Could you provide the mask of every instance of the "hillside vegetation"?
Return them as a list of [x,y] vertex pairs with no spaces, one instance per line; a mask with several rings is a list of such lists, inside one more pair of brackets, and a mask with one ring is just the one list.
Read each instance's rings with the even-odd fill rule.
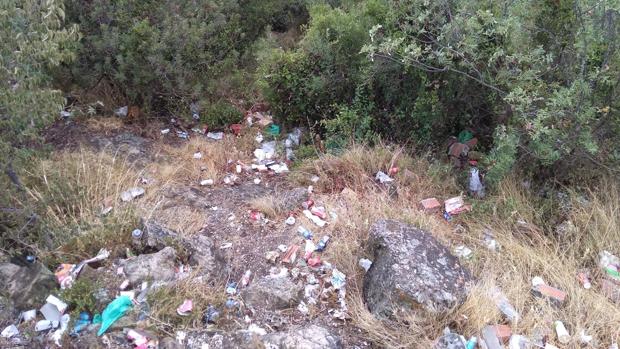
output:
[[[100,314],[116,295],[126,275],[131,290],[148,293],[106,338],[107,346],[132,347],[121,329],[138,329],[162,344],[164,338],[190,348],[213,344],[215,332],[228,347],[285,347],[291,343],[312,348],[438,348],[450,333],[479,338],[487,325],[505,325],[534,347],[546,344],[605,349],[620,340],[620,280],[602,256],[620,256],[620,4],[619,0],[149,0],[3,0],[0,9],[0,277],[12,281],[0,286],[0,328],[16,323],[21,334],[0,339],[0,345],[97,347],[103,343],[94,330],[68,337],[81,313]],[[385,219],[425,230],[471,277],[462,296],[439,312],[417,303],[410,310],[379,317],[368,301],[372,270],[360,268],[360,259],[378,260],[381,256],[373,231]],[[21,312],[46,304],[35,289],[68,302],[69,330],[34,331],[34,323],[19,321]],[[96,256],[104,249],[110,253],[69,289],[49,288],[55,268]],[[568,296],[561,306],[531,292],[536,275]],[[154,255],[173,279],[130,276],[135,261],[141,272]],[[501,312],[489,291],[499,289],[519,314],[519,322]],[[276,310],[256,300],[275,299],[298,286],[300,291]],[[144,246],[131,239],[133,230],[165,232]],[[464,199],[463,213],[450,214],[443,201],[457,196]],[[176,308],[187,299],[193,299],[194,312],[184,318]],[[570,341],[561,341],[554,327],[560,319],[570,332]],[[304,249],[328,235],[328,247],[304,253]],[[423,209],[421,200],[438,198],[437,211]],[[295,229],[310,226],[315,236],[302,238]],[[298,245],[297,264],[282,261]],[[593,286],[585,290],[577,275],[588,275]],[[144,191],[125,201],[129,188]],[[285,273],[284,287],[271,279]],[[307,296],[316,285],[320,285],[320,296]],[[240,286],[249,269],[252,281]],[[347,276],[337,288],[338,271]],[[302,336],[304,332],[317,336],[316,342]],[[315,216],[328,222],[319,229]],[[395,276],[386,272],[386,288]],[[418,257],[412,250],[405,259]]]

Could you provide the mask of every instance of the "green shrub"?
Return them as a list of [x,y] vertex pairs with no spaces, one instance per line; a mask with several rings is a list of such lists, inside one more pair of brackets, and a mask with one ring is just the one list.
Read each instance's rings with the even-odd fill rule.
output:
[[80,24],[84,35],[76,64],[69,67],[77,85],[89,89],[102,79],[106,79],[120,90],[126,103],[138,105],[155,114],[170,113],[190,117],[189,104],[196,101],[202,102],[219,100],[230,93],[229,88],[239,87],[240,83],[231,85],[228,78],[240,71],[238,64],[251,47],[256,39],[263,35],[273,16],[285,10],[289,2],[282,0],[209,0],[187,1],[155,1],[101,0],[97,1],[69,0],[67,4],[67,14],[69,19]]
[[222,101],[219,101],[212,104],[205,105],[203,115],[201,118],[203,122],[205,122],[209,129],[218,129],[225,128],[234,123],[238,123],[243,119],[243,114],[236,108],[230,104]]
[[83,311],[93,314],[99,311],[96,306],[97,302],[95,295],[100,286],[97,282],[86,278],[79,278],[74,281],[71,288],[67,288],[61,291],[60,296],[69,306],[72,310],[74,314],[78,314]]

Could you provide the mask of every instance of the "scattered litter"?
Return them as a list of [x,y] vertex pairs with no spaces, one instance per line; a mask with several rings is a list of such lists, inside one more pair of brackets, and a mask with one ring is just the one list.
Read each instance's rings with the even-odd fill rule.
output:
[[444,201],[445,208],[445,212],[446,212],[451,215],[455,215],[464,212],[468,211],[472,208],[468,205],[465,205],[463,198],[463,197],[459,196],[458,197],[454,197]]
[[509,349],[524,349],[529,348],[530,341],[525,337],[521,335],[520,335],[515,334],[510,337],[509,344]]
[[48,330],[59,326],[59,321],[43,320],[39,320],[35,325],[35,331],[39,332]]
[[237,286],[236,282],[229,282],[227,285],[225,292],[230,296],[232,296],[236,294],[237,292]]
[[467,349],[475,349],[478,342],[478,341],[477,337],[473,336],[466,342],[465,347]]
[[122,201],[124,202],[128,202],[138,197],[142,196],[145,192],[144,188],[138,187],[133,187],[128,190],[121,193],[120,196]]
[[365,270],[365,272],[367,272],[371,266],[373,262],[368,259],[364,258],[361,258],[358,263],[359,266]]
[[206,180],[201,180],[200,183],[201,186],[210,186],[214,184],[214,180],[212,179],[204,179]]
[[278,257],[279,259],[279,253],[276,251],[268,251],[267,253],[266,251],[265,257],[269,262],[275,264],[277,259]]
[[562,344],[567,344],[571,341],[571,337],[564,325],[561,321],[558,320],[554,322],[554,328],[555,328],[558,339]]
[[269,135],[273,137],[277,137],[280,133],[280,126],[275,124],[270,124],[265,130],[265,132]]
[[255,324],[250,324],[248,328],[248,330],[249,332],[257,334],[259,336],[263,336],[267,334],[266,330],[265,330],[257,325]]
[[289,216],[285,221],[286,224],[289,225],[294,225],[296,221],[295,217],[291,216]]
[[133,301],[135,298],[135,291],[131,290],[132,291],[123,291],[119,292],[120,297],[121,296],[125,296],[129,298],[129,299]]
[[305,260],[307,260],[311,257],[313,252],[315,251],[317,247],[316,246],[312,240],[305,240],[304,257]]
[[46,298],[46,302],[53,305],[57,308],[60,313],[64,313],[68,306],[65,302],[62,301],[58,298],[52,295],[50,295]]
[[279,245],[278,245],[277,249],[281,252],[283,253],[287,251],[288,249],[287,245],[281,244]]
[[56,269],[55,274],[56,278],[60,285],[61,289],[70,288],[73,282],[76,280],[84,266],[87,264],[101,261],[109,257],[109,251],[105,249],[101,249],[95,257],[85,260],[76,265],[72,264],[62,264]]
[[318,217],[314,215],[308,210],[304,210],[303,212],[304,216],[305,216],[315,224],[320,227],[324,227],[327,223],[327,222]]
[[253,181],[255,185],[256,184],[257,185],[261,183],[261,179],[257,178],[256,177]]
[[616,256],[607,251],[602,251],[599,255],[600,259],[599,261],[599,265],[603,270],[607,276],[617,282],[620,282],[620,259]]
[[339,269],[333,268],[332,273],[331,283],[334,288],[338,290],[344,287],[346,283],[346,275],[338,270]]
[[307,264],[311,267],[318,267],[322,265],[322,262],[319,256],[315,256],[313,257],[312,257],[307,260]]
[[0,334],[2,337],[6,338],[10,338],[19,334],[19,330],[18,329],[14,324],[7,326]]
[[222,140],[224,136],[224,133],[222,132],[208,132],[206,135],[206,137],[214,140]]
[[310,182],[317,183],[320,179],[320,177],[315,175],[313,176],[312,176],[310,180],[312,181]]
[[388,175],[381,171],[379,171],[374,178],[382,184],[389,183],[394,181],[393,178],[389,177]]
[[160,130],[160,133],[163,135],[165,135],[169,133],[171,131],[169,130],[171,129],[168,128]]
[[585,334],[585,330],[581,330],[579,336],[581,344],[587,345],[588,344],[593,341],[593,336]]
[[229,127],[231,131],[235,136],[239,136],[241,132],[242,128],[242,125],[240,124],[231,124]]
[[112,206],[108,206],[104,208],[103,208],[101,212],[101,216],[104,216],[111,212],[113,209],[113,207]]
[[486,345],[487,349],[503,349],[503,347],[499,339],[493,326],[488,325],[483,328],[482,333],[482,338],[484,342]]
[[285,173],[289,171],[288,166],[284,163],[281,163],[277,164],[273,164],[268,167],[277,174]]
[[422,210],[428,213],[440,210],[441,204],[437,199],[433,197],[434,198],[428,198],[420,201],[420,206]]
[[193,157],[195,159],[202,159],[202,153],[199,151],[195,153],[194,152]]
[[130,330],[128,331],[127,332],[127,338],[131,342],[136,346],[136,348],[142,349],[143,348],[148,348],[147,342],[148,344],[149,340],[149,339],[147,335],[141,332],[139,332],[135,330]]
[[32,309],[21,313],[20,316],[21,321],[28,322],[32,321],[36,319],[36,309]]
[[251,274],[252,276],[252,271],[247,269],[243,276],[241,280],[241,285],[244,287],[248,286],[250,282]]
[[79,315],[78,319],[75,321],[73,331],[69,334],[72,336],[76,336],[85,328],[91,323],[90,314],[87,312],[81,312]]
[[485,231],[483,234],[483,243],[487,249],[491,250],[492,251],[497,251],[501,248],[499,244],[495,239],[493,235],[490,231]]
[[304,303],[306,302],[301,301],[298,306],[297,308],[300,313],[304,315],[307,315],[309,312],[308,306]]
[[504,294],[496,287],[492,287],[489,291],[489,297],[494,301],[496,305],[499,309],[510,322],[515,323],[519,321],[519,315],[515,308],[512,306]]
[[190,299],[185,299],[183,303],[177,308],[177,314],[181,316],[188,316],[192,312],[193,306],[193,301]]
[[324,207],[313,206],[310,210],[311,213],[316,216],[322,219],[323,220],[327,219],[327,215],[326,211]]
[[119,117],[126,117],[128,113],[128,106],[124,106],[119,108],[114,111],[114,114]]
[[478,168],[474,167],[471,167],[469,173],[469,191],[472,196],[478,198],[483,198],[485,195],[484,187],[481,182]]
[[541,297],[545,297],[551,300],[556,306],[562,305],[566,297],[566,292],[560,290],[551,286],[547,285],[541,277],[534,277],[532,280],[532,293],[536,296]]
[[61,318],[59,325],[61,327],[52,333],[51,338],[57,346],[61,347],[60,341],[67,328],[70,321],[70,315],[68,314],[64,314]]
[[585,289],[590,289],[591,287],[591,283],[587,272],[579,272],[577,276],[577,277],[579,281]]
[[286,251],[282,260],[283,263],[288,263],[292,264],[295,263],[297,257],[297,253],[299,249],[299,245],[295,244],[293,245],[292,245],[286,249]]
[[129,285],[129,280],[127,279],[125,279],[121,284],[119,287],[119,290],[125,290]]
[[189,139],[189,136],[188,132],[184,131],[176,131],[177,136],[182,139]]
[[56,306],[50,303],[45,303],[39,310],[43,315],[45,319],[50,321],[59,322],[62,315],[61,313]]
[[223,243],[220,247],[220,249],[226,249],[231,248],[233,244],[229,242],[225,243]]
[[220,313],[217,309],[217,308],[212,305],[208,305],[206,310],[203,316],[203,322],[207,324],[212,324],[216,322],[219,317]]
[[255,139],[257,143],[262,143],[264,139],[263,135],[261,133],[257,133],[257,137],[256,135]]
[[260,219],[261,221],[262,215],[259,211],[255,210],[251,210],[250,213],[250,219],[254,221],[259,221]]
[[471,249],[464,245],[459,245],[461,246],[457,246],[454,250],[454,254],[458,257],[466,259],[472,258],[473,252]]
[[310,209],[314,204],[314,201],[310,199],[303,202],[302,203],[302,207],[306,210]]
[[312,239],[313,237],[313,233],[304,227],[303,226],[299,226],[297,230],[297,232],[303,236],[305,240],[306,239]]
[[225,184],[229,184],[229,185],[233,184],[238,180],[238,176],[237,176],[233,174],[229,174],[225,176],[223,180]]
[[132,307],[132,302],[130,298],[126,296],[119,296],[107,306],[101,314],[102,322],[101,326],[97,333],[98,337],[99,336],[103,335],[108,328],[117,320],[124,316],[128,309]]
[[322,252],[326,247],[330,238],[329,236],[325,235],[319,241],[316,247],[316,251]]

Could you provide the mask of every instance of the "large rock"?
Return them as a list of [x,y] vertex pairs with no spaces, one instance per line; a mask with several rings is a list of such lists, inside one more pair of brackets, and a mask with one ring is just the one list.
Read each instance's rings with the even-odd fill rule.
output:
[[148,254],[144,254],[128,260],[125,262],[124,271],[131,283],[135,285],[140,283],[143,281],[167,281],[172,280],[175,276],[175,271],[176,251],[171,247],[167,247],[156,253]]
[[422,308],[433,313],[443,312],[463,302],[467,296],[472,280],[470,273],[461,266],[457,258],[450,254],[449,250],[440,243],[429,233],[407,224],[391,220],[380,220],[371,227],[369,240],[374,256],[374,262],[364,278],[363,294],[369,310],[377,316],[388,316],[398,308],[408,309]]
[[217,254],[217,250],[214,246],[212,240],[208,237],[204,235],[196,235],[188,237],[184,237],[173,231],[154,221],[145,221],[143,225],[145,235],[141,242],[141,247],[147,250],[154,250],[159,251],[173,243],[182,248],[189,262],[199,274],[214,276],[226,273],[226,267],[222,257]]
[[245,304],[255,309],[276,310],[284,309],[296,306],[300,301],[302,294],[302,286],[293,282],[288,276],[267,276],[254,282],[247,288],[242,293]]
[[264,336],[263,341],[266,349],[337,349],[342,348],[342,346],[340,338],[334,335],[328,330],[322,327],[315,325],[308,325],[310,326],[301,327],[284,332],[277,332]]
[[7,262],[0,264],[0,292],[4,293],[12,300],[15,307],[19,310],[27,310],[41,306],[45,299],[57,286],[56,280],[54,274],[42,264],[38,263],[26,266],[21,266]]

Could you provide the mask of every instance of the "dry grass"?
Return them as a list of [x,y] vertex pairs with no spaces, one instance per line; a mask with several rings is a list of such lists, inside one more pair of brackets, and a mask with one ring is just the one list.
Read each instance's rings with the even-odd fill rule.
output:
[[[113,157],[104,153],[97,154],[84,150],[72,153],[58,153],[51,158],[34,162],[23,176],[26,196],[14,196],[15,205],[27,211],[36,212],[38,219],[33,229],[23,229],[11,235],[12,239],[31,243],[30,247],[37,251],[41,258],[58,258],[66,260],[77,260],[96,253],[101,247],[118,246],[124,242],[129,235],[121,232],[130,232],[136,221],[132,204],[121,204],[119,198],[121,192],[134,185],[138,180],[138,176],[124,159]],[[113,209],[107,216],[101,216],[102,209],[111,205]],[[41,245],[52,250],[40,249]]]
[[[151,304],[151,309],[150,316],[158,320],[155,323],[158,328],[162,330],[195,329],[201,329],[205,326],[202,322],[203,313],[209,305],[213,305],[221,312],[225,301],[225,293],[223,288],[218,288],[211,286],[201,279],[191,276],[176,282],[172,285],[163,286],[157,289],[153,294],[149,296],[149,304]],[[193,310],[189,316],[179,316],[176,311],[177,307],[183,303],[185,299],[191,299],[193,302]],[[221,313],[220,319],[223,319],[225,314]]]
[[[579,347],[578,333],[583,329],[605,347],[620,338],[620,307],[603,296],[596,281],[598,252],[605,249],[620,255],[620,203],[617,183],[606,183],[596,192],[591,192],[586,206],[573,195],[573,205],[568,217],[578,229],[571,236],[555,237],[548,234],[554,227],[547,226],[541,207],[546,204],[521,187],[515,179],[507,179],[495,194],[483,201],[474,201],[474,212],[460,216],[449,224],[439,215],[428,215],[415,208],[420,199],[435,196],[440,200],[459,194],[459,189],[444,168],[421,159],[412,159],[392,149],[355,147],[338,157],[330,156],[304,164],[293,178],[304,185],[314,173],[322,177],[315,187],[324,193],[340,193],[336,195],[317,195],[339,218],[325,230],[332,236],[325,258],[347,274],[348,300],[353,321],[376,346],[390,348],[429,348],[446,325],[466,336],[479,336],[479,331],[487,324],[504,323],[503,317],[486,294],[489,288],[497,285],[521,314],[521,321],[511,326],[514,333],[532,335],[537,331],[549,333],[551,342],[557,343],[552,328],[553,320],[562,320],[574,337],[569,347]],[[367,233],[371,224],[378,218],[393,218],[414,224],[433,233],[436,238],[451,247],[464,243],[474,250],[474,257],[464,263],[479,280],[464,304],[442,317],[409,314],[390,321],[380,321],[373,317],[364,306],[361,290],[363,272],[357,265],[359,258],[367,257]],[[568,292],[568,302],[559,309],[530,294],[532,276],[541,276],[546,282]],[[397,198],[390,198],[387,191],[378,187],[372,177],[377,170],[386,171],[394,161],[399,166]],[[577,281],[576,274],[581,268],[589,268],[595,277],[593,288],[585,291]],[[498,253],[485,249],[481,234],[490,227],[502,248]],[[466,228],[464,233],[457,233],[454,228],[458,223]]]

